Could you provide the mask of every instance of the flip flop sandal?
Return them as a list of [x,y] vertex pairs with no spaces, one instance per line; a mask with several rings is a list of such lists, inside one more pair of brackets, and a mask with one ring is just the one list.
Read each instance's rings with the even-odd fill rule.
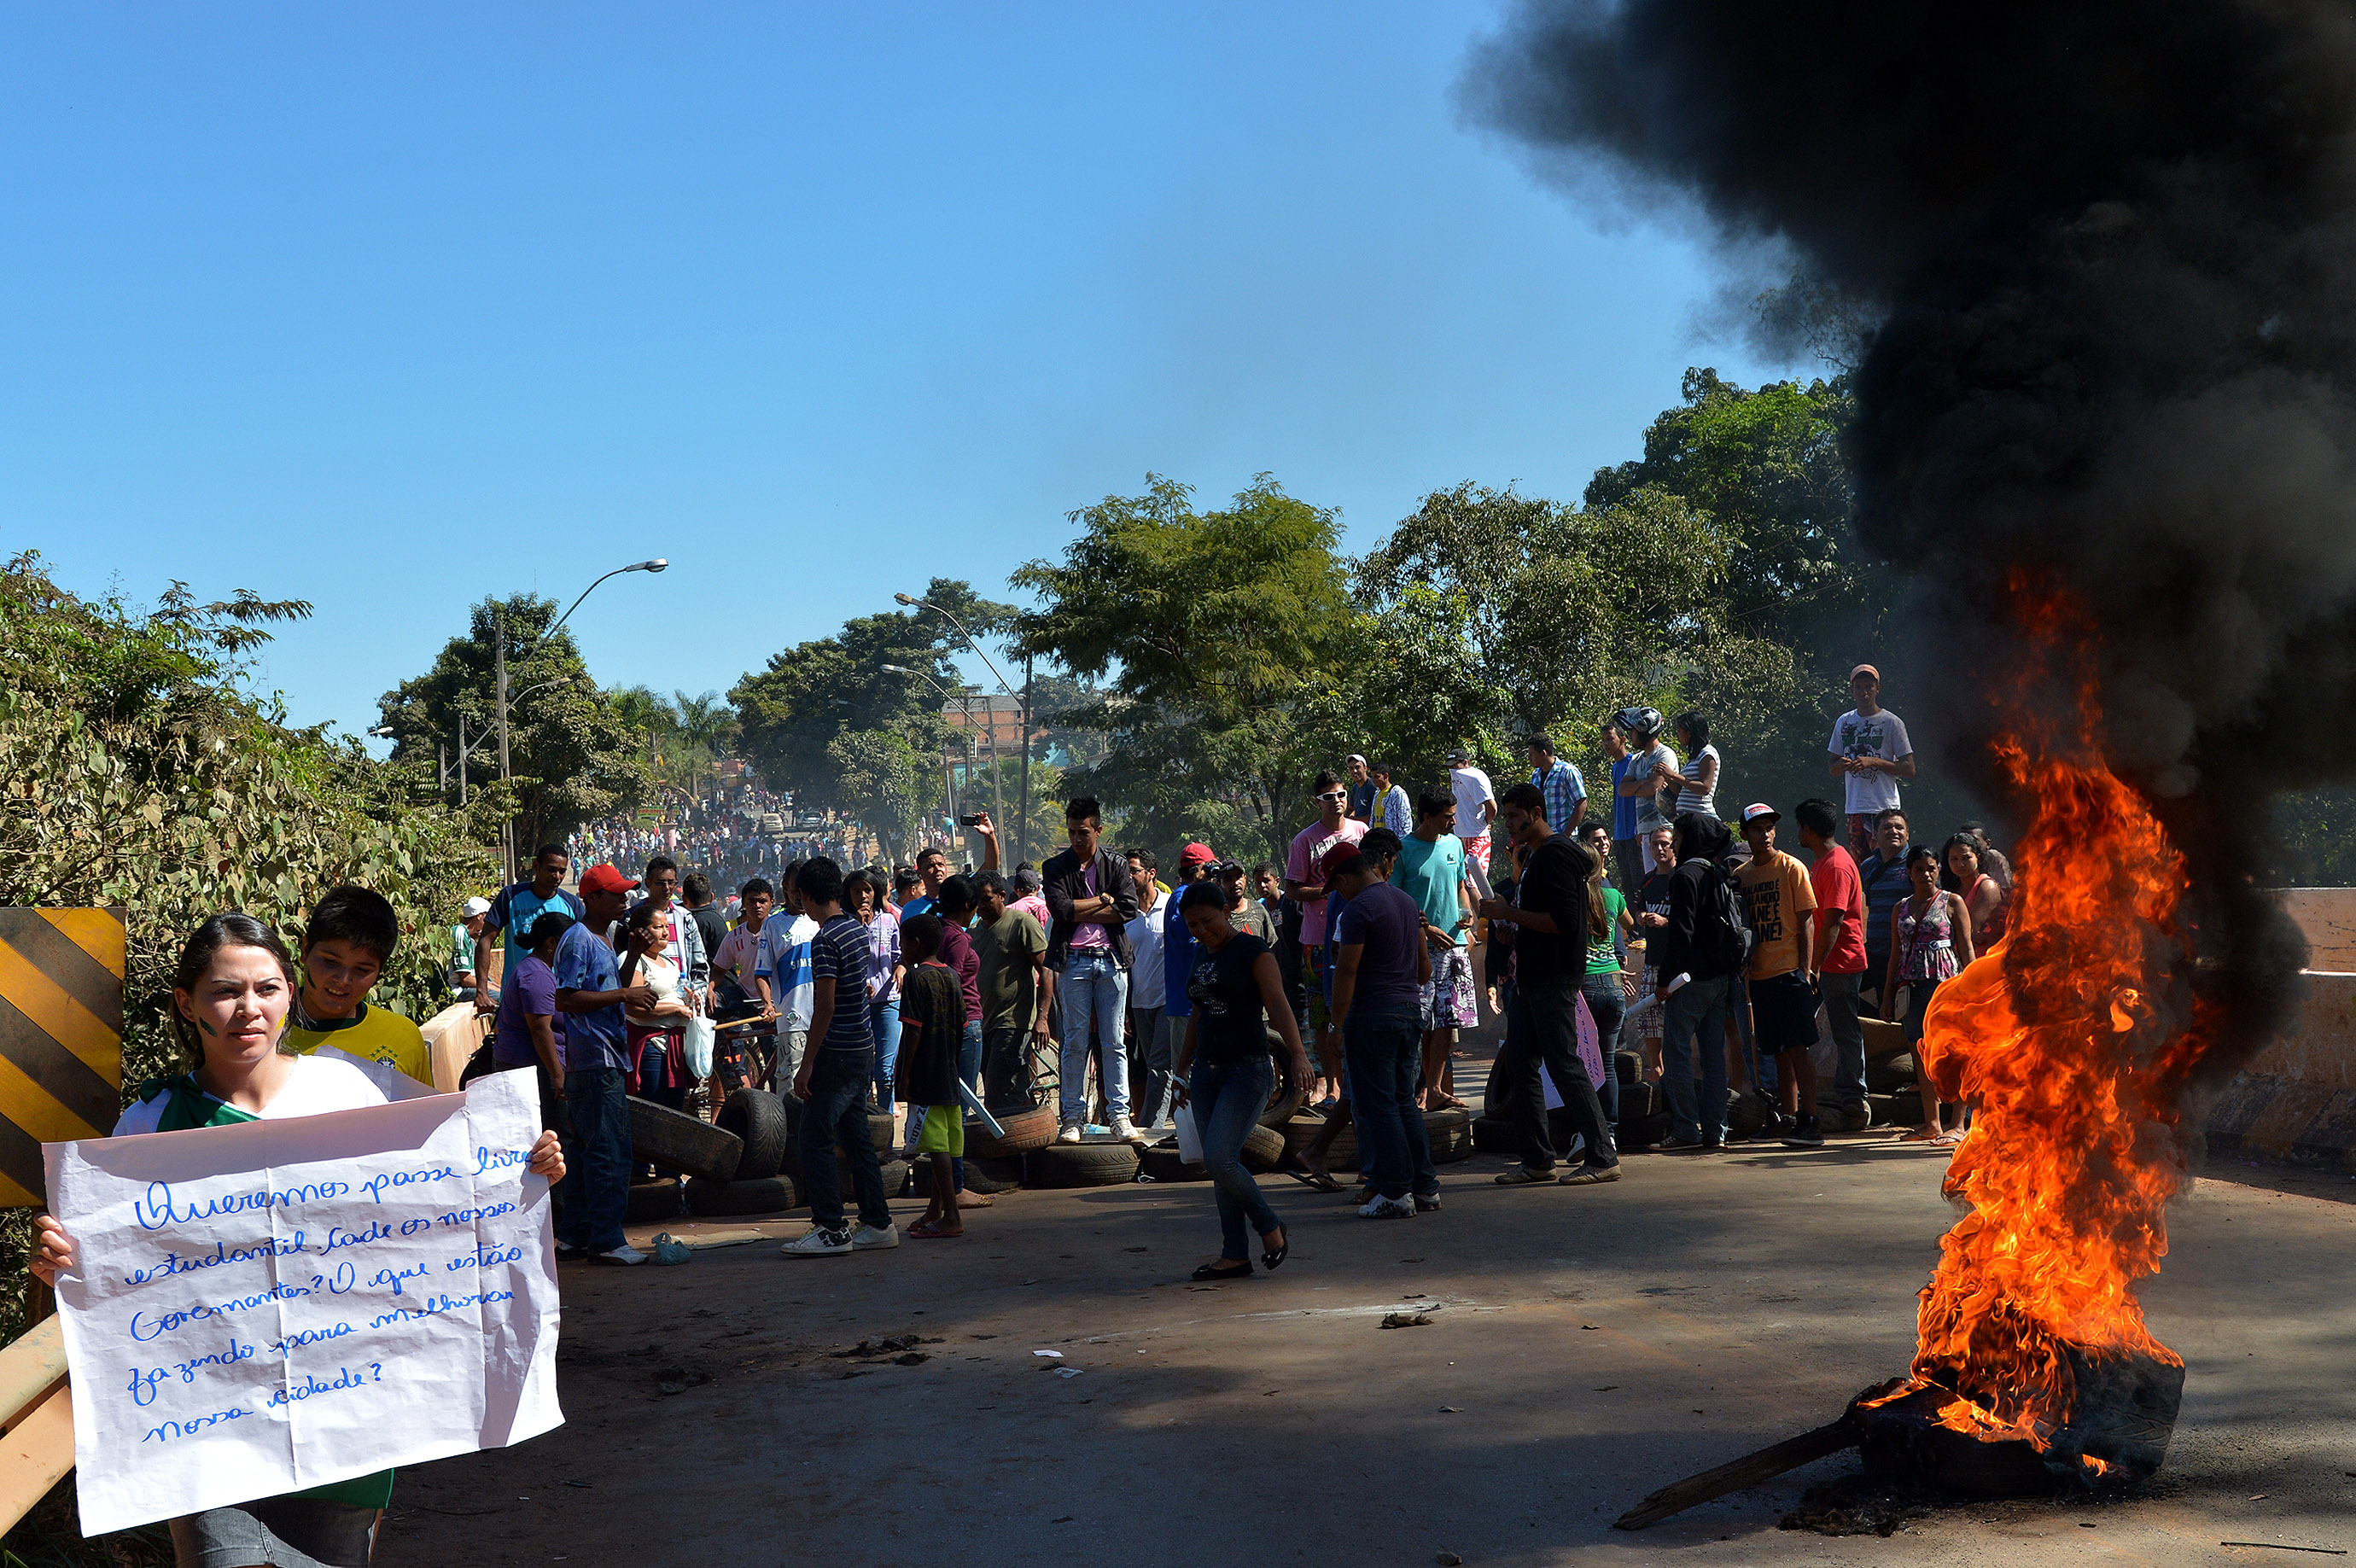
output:
[[929,1222],[920,1221],[911,1225],[905,1233],[912,1239],[961,1239],[963,1235],[962,1230],[949,1231],[940,1229]]
[[1343,1191],[1343,1185],[1329,1174],[1287,1169],[1282,1173],[1294,1179],[1319,1191],[1331,1192]]

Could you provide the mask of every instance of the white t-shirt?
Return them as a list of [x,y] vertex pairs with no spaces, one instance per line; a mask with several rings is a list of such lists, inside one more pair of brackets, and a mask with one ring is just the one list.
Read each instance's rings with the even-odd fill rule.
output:
[[[1679,772],[1679,761],[1673,748],[1657,740],[1653,747],[1633,756],[1629,765],[1628,775],[1642,779],[1653,777],[1657,765],[1665,764],[1673,772]],[[1658,793],[1634,795],[1638,837],[1671,824],[1670,816],[1664,813]],[[1669,813],[1674,813],[1681,789],[1670,795]]]
[[[1715,817],[1714,793],[1719,780],[1715,770],[1720,756],[1715,745],[1705,745],[1700,752],[1690,757],[1680,770],[1682,776],[1692,782],[1680,791],[1677,808],[1679,812],[1696,812]],[[1706,763],[1711,765],[1713,776],[1710,789],[1700,789],[1698,782],[1703,775]]]
[[1167,912],[1159,902],[1150,910],[1141,908],[1141,913],[1127,923],[1124,930],[1133,950],[1129,993],[1140,1007],[1154,1006],[1150,999],[1165,995],[1163,935],[1163,921]]
[[782,909],[769,917],[762,928],[756,952],[755,975],[771,980],[771,994],[789,1029],[808,1029],[814,1013],[814,982],[810,946],[819,930],[818,923],[807,915]]
[[[276,1095],[255,1115],[259,1120],[281,1120],[385,1104],[389,1099],[362,1072],[349,1064],[314,1054],[291,1058],[291,1076]],[[112,1130],[115,1136],[155,1132],[172,1096],[167,1092],[125,1108]]]
[[[1913,750],[1902,720],[1885,708],[1869,718],[1853,709],[1842,715],[1837,722],[1827,748],[1833,755],[1849,758],[1869,757],[1895,762],[1912,754]],[[1847,815],[1869,815],[1901,805],[1899,781],[1893,774],[1877,772],[1846,775]]]
[[1451,769],[1451,778],[1456,807],[1455,832],[1461,837],[1486,837],[1491,827],[1481,808],[1483,803],[1495,799],[1489,775],[1476,766],[1466,764]]

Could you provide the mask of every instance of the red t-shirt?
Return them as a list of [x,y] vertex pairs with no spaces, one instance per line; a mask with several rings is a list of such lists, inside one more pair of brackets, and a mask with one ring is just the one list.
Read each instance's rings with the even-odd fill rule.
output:
[[1826,955],[1820,967],[1824,973],[1841,974],[1861,973],[1867,966],[1864,926],[1865,906],[1861,880],[1855,861],[1847,849],[1832,844],[1813,863],[1809,876],[1816,902],[1816,939],[1821,952],[1827,924],[1833,912],[1846,910],[1848,918],[1842,923],[1838,944]]

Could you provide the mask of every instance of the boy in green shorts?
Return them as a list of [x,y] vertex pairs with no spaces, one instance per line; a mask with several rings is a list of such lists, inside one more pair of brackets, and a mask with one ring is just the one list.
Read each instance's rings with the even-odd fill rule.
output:
[[944,1239],[962,1235],[955,1164],[964,1152],[964,1113],[958,1076],[958,1060],[966,1011],[961,981],[939,958],[944,926],[938,917],[926,912],[905,921],[901,927],[902,956],[912,965],[902,987],[900,1047],[895,1070],[894,1097],[905,1103],[928,1106],[916,1149],[931,1162],[928,1207],[924,1217],[905,1232],[912,1239]]
[[286,1049],[305,1056],[327,1044],[356,1057],[390,1064],[422,1085],[433,1087],[431,1055],[416,1023],[382,1007],[369,1007],[365,999],[397,945],[400,923],[391,905],[379,893],[355,886],[338,886],[321,897],[304,930],[301,954],[304,980],[281,1040]]

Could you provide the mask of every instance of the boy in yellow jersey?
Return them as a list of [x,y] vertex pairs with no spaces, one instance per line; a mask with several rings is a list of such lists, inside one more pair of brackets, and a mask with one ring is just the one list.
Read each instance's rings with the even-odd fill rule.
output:
[[302,945],[303,983],[281,1039],[284,1047],[305,1056],[327,1044],[356,1057],[390,1063],[408,1077],[430,1087],[433,1083],[432,1057],[416,1023],[387,1008],[369,1006],[365,999],[398,942],[399,922],[388,900],[367,889],[341,885],[322,896],[305,929]]

